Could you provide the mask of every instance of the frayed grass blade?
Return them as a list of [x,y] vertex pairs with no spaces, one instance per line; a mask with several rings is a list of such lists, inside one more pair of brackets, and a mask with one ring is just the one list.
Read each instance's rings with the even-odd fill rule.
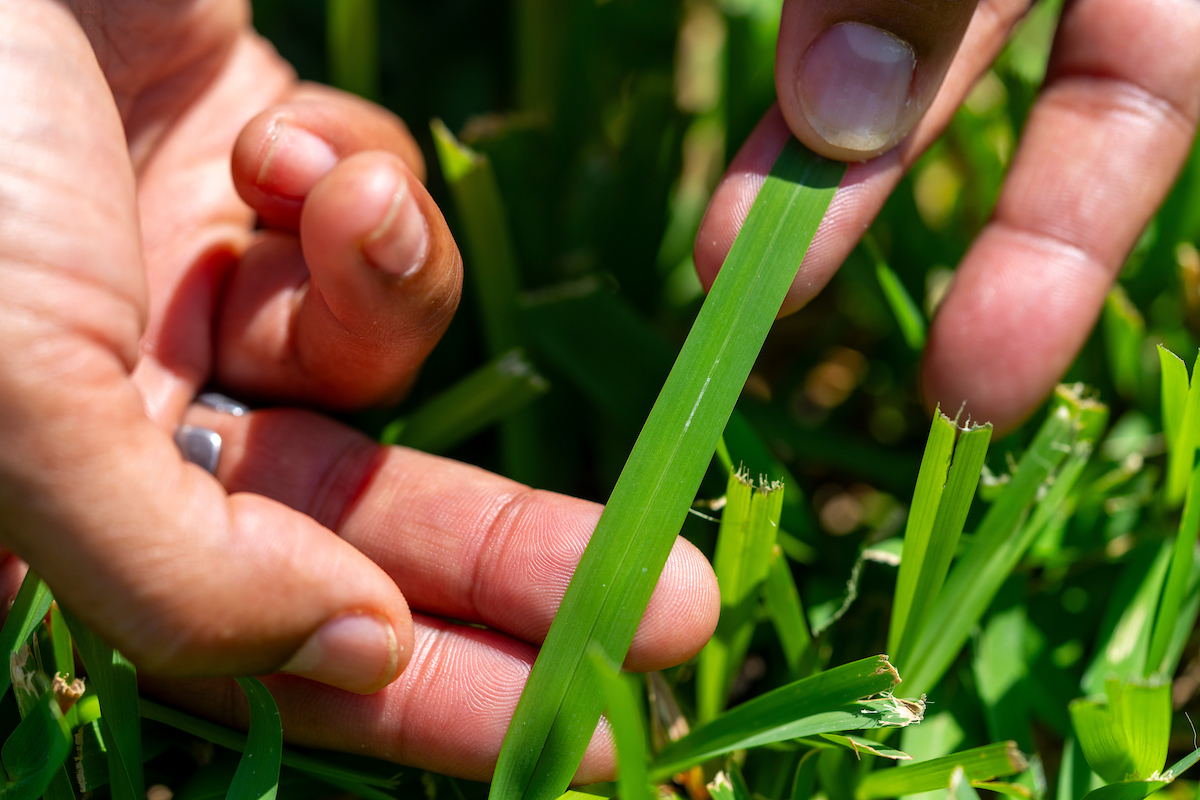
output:
[[651,777],[656,780],[664,779],[692,765],[724,753],[816,734],[886,727],[902,727],[920,719],[919,703],[910,705],[889,696],[879,700],[855,702],[874,695],[890,692],[899,682],[899,677],[884,656],[875,656],[832,669],[774,690],[740,705],[667,746],[651,764]]
[[226,796],[226,800],[274,800],[278,791],[282,749],[282,730],[279,711],[268,689],[256,678],[238,678],[237,682],[245,694],[250,710],[250,722],[245,748]]
[[136,671],[131,663],[97,636],[67,608],[60,608],[88,674],[90,684],[98,695],[102,714],[100,721],[101,731],[106,742],[110,780],[114,800],[142,800],[145,796],[141,726],[139,716]]
[[491,790],[491,798],[550,799],[564,792],[590,739],[602,704],[591,669],[581,667],[590,642],[598,643],[611,663],[621,663],[726,423],[780,305],[845,171],[844,164],[826,161],[791,141],[784,149],[761,190],[625,466],[570,585],[531,674],[502,747]]
[[987,781],[995,778],[1018,774],[1028,768],[1027,760],[1012,741],[985,746],[914,764],[872,772],[862,779],[855,794],[856,800],[877,800],[949,788],[956,769],[962,768],[965,779],[972,781]]
[[[14,657],[36,627],[43,619],[53,599],[45,583],[30,569],[26,575],[0,632],[0,654],[6,659],[6,665],[11,664]],[[0,696],[3,696],[11,685],[12,678],[9,668],[0,669]]]

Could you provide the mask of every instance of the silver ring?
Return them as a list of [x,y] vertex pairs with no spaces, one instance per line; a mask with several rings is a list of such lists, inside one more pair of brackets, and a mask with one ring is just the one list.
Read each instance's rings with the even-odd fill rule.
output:
[[[221,436],[216,431],[199,426],[181,425],[176,431],[174,439],[184,459],[215,475],[219,463],[222,445]],[[248,406],[219,393],[213,392],[205,392],[196,397],[195,402],[220,413],[242,416],[250,412]]]

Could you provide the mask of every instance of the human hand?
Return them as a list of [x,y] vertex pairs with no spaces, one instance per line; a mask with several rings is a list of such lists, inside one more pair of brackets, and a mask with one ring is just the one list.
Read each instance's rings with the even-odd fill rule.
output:
[[[1126,257],[1185,162],[1200,116],[1200,55],[1193,43],[1200,34],[1200,6],[1190,0],[1076,0],[1066,3],[1040,99],[1031,112],[993,216],[964,259],[931,327],[922,372],[927,403],[956,409],[964,400],[972,417],[1008,430],[1021,422],[1053,388],[1083,344]],[[941,132],[978,77],[988,68],[1031,0],[923,0],[785,0],[775,65],[778,102],[743,146],[714,195],[696,242],[695,258],[701,281],[711,284],[767,172],[790,134],[820,154],[853,162],[784,303],[782,313],[793,313],[819,292],[858,241],[904,173]]]
[[[373,443],[326,418],[292,409],[231,416],[188,405],[198,388],[211,382],[233,394],[343,409],[393,401],[402,394],[450,319],[459,295],[460,260],[443,218],[422,186],[420,155],[400,121],[367,103],[327,90],[296,86],[291,70],[250,30],[245,2],[188,2],[12,0],[0,8],[0,269],[6,290],[0,302],[0,495],[0,539],[44,578],[61,601],[134,661],[157,689],[213,716],[236,714],[222,686],[176,683],[163,678],[266,673],[281,667],[339,689],[292,677],[272,679],[291,740],[357,750],[477,778],[489,773],[526,673],[599,513],[596,505],[528,489],[463,465]],[[710,568],[694,547],[678,543],[628,659],[630,667],[661,667],[698,651],[715,625],[717,592]],[[171,436],[181,422],[213,428],[225,438],[216,478],[181,459]],[[612,771],[612,750],[599,738],[580,776],[598,778]],[[418,609],[491,627],[490,631],[418,617],[415,632],[405,597]]]

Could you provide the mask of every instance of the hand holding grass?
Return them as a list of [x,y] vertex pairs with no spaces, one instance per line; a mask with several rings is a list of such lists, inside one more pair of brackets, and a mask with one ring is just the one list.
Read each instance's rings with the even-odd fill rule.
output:
[[[595,505],[527,489],[472,468],[409,451],[384,448],[318,414],[288,408],[235,417],[188,406],[198,389],[210,382],[239,396],[341,410],[389,402],[401,396],[450,319],[458,300],[461,261],[440,213],[421,184],[424,166],[404,126],[388,113],[348,96],[296,84],[289,68],[248,27],[247,4],[237,1],[160,3],[15,0],[0,8],[0,209],[0,269],[6,289],[0,305],[0,382],[0,539],[46,579],[60,601],[135,661],[159,691],[207,714],[230,714],[229,684],[175,682],[167,678],[265,673],[286,666],[333,689],[290,676],[272,679],[285,728],[296,742],[362,751],[477,778],[488,774],[530,663],[599,513]],[[677,544],[630,656],[630,667],[661,667],[698,651],[715,623],[716,589],[705,560],[690,546]],[[217,479],[180,458],[170,434],[181,421],[217,429],[225,439]],[[583,767],[593,779],[610,773],[612,755],[601,738]],[[409,605],[443,617],[486,624],[491,630],[410,615]]]
[[[1124,260],[1185,162],[1200,116],[1200,55],[1193,44],[1200,33],[1200,6],[1190,0],[1080,0],[1066,4],[1041,97],[1032,111],[993,216],[966,257],[930,331],[924,366],[924,386],[929,404],[955,409],[966,399],[971,417],[1007,430],[1022,420],[1052,389],[1082,345]],[[850,252],[903,174],[936,138],[1032,3],[1027,0],[940,0],[786,0],[775,67],[779,106],[766,116],[738,154],[714,196],[696,244],[695,260],[702,282],[710,285],[771,165],[791,132],[816,152],[853,163],[783,307],[786,314],[799,309],[820,290]]]

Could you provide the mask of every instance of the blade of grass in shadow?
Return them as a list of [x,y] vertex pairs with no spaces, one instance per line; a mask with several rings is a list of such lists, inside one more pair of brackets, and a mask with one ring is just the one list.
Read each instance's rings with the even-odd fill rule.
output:
[[249,707],[250,719],[245,748],[226,796],[226,800],[275,800],[278,790],[282,750],[282,728],[278,708],[268,689],[257,679],[249,677],[235,679],[245,694]]
[[63,764],[71,750],[72,736],[62,717],[54,692],[46,691],[35,703],[0,749],[0,755],[8,781],[1,793],[5,800],[32,800],[43,795],[57,776],[62,775]]
[[818,761],[821,751],[814,749],[803,755],[797,765],[795,774],[792,781],[790,800],[809,800],[812,796],[816,787]]
[[878,742],[872,741],[862,737],[849,734],[821,734],[820,738],[836,745],[852,751],[858,756],[863,753],[896,761],[905,761],[912,760],[912,756],[901,751],[887,747]]
[[[1084,398],[1078,388],[1059,386],[1055,404],[1020,461],[1016,471],[981,522],[966,552],[955,566],[929,612],[929,619],[905,668],[907,690],[917,694],[930,691],[952,663],[1003,583],[1046,522],[1058,513],[1091,454],[1090,442],[1076,442],[1083,435],[1094,438],[1103,431],[1108,409],[1103,404]],[[1027,520],[1026,513],[1036,494],[1070,453],[1070,463],[1056,479]]]
[[75,676],[74,653],[73,645],[69,629],[57,604],[52,604],[49,611],[50,615],[50,626],[52,637],[52,647],[54,656],[56,672],[61,675],[69,685]]
[[[322,781],[364,797],[389,797],[373,788],[394,789],[397,785],[397,774],[393,765],[380,762],[381,768],[387,771],[387,775],[354,769],[284,747],[281,757],[281,764],[309,774]],[[246,734],[156,703],[142,698],[139,703],[139,712],[143,718],[165,724],[230,750],[244,752],[247,746]]]
[[1142,347],[1146,337],[1146,327],[1144,319],[1123,288],[1118,283],[1107,295],[1103,313],[1102,323],[1109,368],[1115,387],[1122,396],[1135,399],[1138,394],[1142,371],[1141,360]]
[[1180,611],[1188,591],[1193,569],[1194,553],[1200,528],[1200,466],[1193,470],[1166,580],[1160,599],[1158,611],[1154,619],[1145,671],[1147,677],[1162,670],[1176,626]]
[[580,669],[588,643],[596,642],[612,662],[621,663],[725,425],[786,292],[845,171],[845,165],[817,157],[795,142],[789,142],[766,180],[693,327],[617,483],[568,589],[524,690],[503,745],[491,789],[491,798],[553,799],[566,789],[591,736],[601,708],[591,669]]
[[713,721],[698,727],[660,752],[651,764],[651,778],[659,781],[693,765],[727,752],[818,734],[887,727],[902,727],[920,720],[923,710],[919,703],[899,700],[887,695],[877,700],[861,700],[874,695],[890,692],[899,682],[899,677],[883,655],[853,662],[786,685],[733,708]]
[[780,643],[790,675],[797,679],[803,677],[812,669],[815,653],[812,647],[812,638],[797,587],[789,564],[781,547],[777,543],[772,552],[766,580],[763,585],[763,601]]
[[525,407],[548,390],[548,383],[534,368],[519,347],[514,349],[464,377],[444,392],[428,401],[410,416],[392,423],[385,428],[381,437],[382,444],[397,444],[437,454],[446,452],[467,439]]
[[611,725],[617,749],[618,777],[617,781],[618,795],[623,800],[651,800],[652,794],[648,778],[645,757],[647,750],[645,736],[635,698],[629,688],[622,680],[617,668],[610,664],[598,648],[590,648],[588,657],[596,671],[605,702],[606,715]]
[[983,746],[923,762],[873,772],[863,777],[855,794],[856,800],[877,800],[948,788],[956,768],[962,768],[968,781],[985,781],[1022,772],[1028,765],[1026,759],[1012,741]]
[[[5,659],[5,664],[11,664],[13,658],[35,628],[45,616],[53,598],[45,584],[33,571],[28,570],[0,631],[0,653]],[[10,669],[0,669],[0,697],[7,693],[12,681]]]
[[926,322],[923,314],[896,274],[888,265],[874,237],[869,233],[863,238],[863,246],[874,265],[880,287],[888,304],[891,309],[905,341],[912,350],[919,352],[924,348],[926,337]]
[[114,800],[143,800],[145,792],[136,672],[131,663],[97,636],[68,609],[60,607],[89,678],[89,682],[98,695],[102,714],[100,722],[107,748],[110,780]]
[[339,88],[373,100],[379,98],[378,13],[376,0],[327,0],[327,45],[329,56],[329,71],[331,83]]
[[[948,477],[927,542],[913,560],[910,555],[907,531],[897,586],[897,597],[901,586],[905,585],[910,597],[906,622],[901,623],[903,627],[894,644],[889,635],[889,648],[895,652],[894,662],[903,667],[925,628],[930,609],[943,586],[952,561],[977,488],[991,437],[992,426],[988,424],[962,430],[955,446]],[[918,575],[910,584],[902,584],[907,570]],[[896,617],[893,610],[893,624]]]
[[908,623],[909,613],[919,586],[918,581],[933,531],[941,499],[947,483],[947,475],[951,462],[957,428],[956,423],[941,412],[939,408],[935,413],[914,488],[904,536],[904,551],[897,578],[888,637],[888,649],[890,653],[898,653]]
[[[463,230],[455,232],[464,243],[469,275],[473,277],[486,347],[493,357],[499,357],[521,343],[517,320],[517,297],[520,285],[517,259],[505,207],[490,159],[460,143],[439,119],[430,123],[436,150],[443,175],[451,191]],[[527,483],[538,483],[540,427],[530,408],[508,416],[500,425],[503,471],[509,476]]]
[[767,578],[784,492],[782,485],[753,486],[746,472],[732,472],[729,478],[713,563],[721,594],[721,612],[716,632],[700,654],[697,666],[697,719],[702,723],[715,718],[724,708],[730,687],[744,659],[755,626],[761,588]]

